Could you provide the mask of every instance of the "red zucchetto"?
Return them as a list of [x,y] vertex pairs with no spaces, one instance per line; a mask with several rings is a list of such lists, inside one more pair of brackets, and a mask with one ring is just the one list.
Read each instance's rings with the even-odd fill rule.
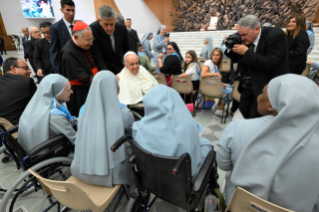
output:
[[80,21],[78,21],[74,24],[73,31],[80,31],[85,29],[89,27],[90,26],[85,23]]

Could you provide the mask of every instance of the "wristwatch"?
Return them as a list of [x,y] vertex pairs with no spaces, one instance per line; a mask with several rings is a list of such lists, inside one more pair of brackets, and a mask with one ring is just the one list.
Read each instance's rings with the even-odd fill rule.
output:
[[160,59],[158,59],[158,61],[163,61]]

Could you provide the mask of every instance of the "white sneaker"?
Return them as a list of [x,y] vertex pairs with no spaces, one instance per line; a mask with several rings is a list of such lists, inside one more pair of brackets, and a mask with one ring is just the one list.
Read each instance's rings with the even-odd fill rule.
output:
[[211,108],[214,113],[219,107],[217,103],[215,103],[212,108]]
[[216,116],[222,116],[223,112],[223,110],[216,110],[215,113]]

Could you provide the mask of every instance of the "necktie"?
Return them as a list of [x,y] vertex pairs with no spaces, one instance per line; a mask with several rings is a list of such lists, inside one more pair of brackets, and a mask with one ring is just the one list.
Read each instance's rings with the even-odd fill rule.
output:
[[28,42],[29,37],[26,37],[26,38]]
[[75,25],[70,25],[71,31],[72,36],[73,34],[73,26]]
[[250,47],[251,50],[255,52],[254,50],[255,46],[253,43],[252,43]]

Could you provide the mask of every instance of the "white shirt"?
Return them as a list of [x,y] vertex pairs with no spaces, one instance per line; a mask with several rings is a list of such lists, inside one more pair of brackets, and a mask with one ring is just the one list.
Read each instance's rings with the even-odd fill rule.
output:
[[31,37],[30,34],[27,38],[25,35],[26,39],[26,42],[31,40]]
[[208,73],[219,73],[219,69],[218,68],[212,61],[213,60],[208,60],[202,65],[205,66],[205,65],[209,67],[209,69]]
[[190,76],[192,81],[197,81],[198,79],[197,67],[195,63],[191,63],[185,73],[189,74],[187,75]]
[[257,48],[261,35],[261,30],[262,32],[261,28],[258,36],[253,43],[254,44],[254,48],[253,50],[255,53]]
[[72,34],[71,27],[69,26],[73,25],[74,27],[75,22],[74,24],[74,20],[72,24],[67,21],[63,18],[64,23],[65,23],[67,28],[69,32],[71,37],[72,37]]

